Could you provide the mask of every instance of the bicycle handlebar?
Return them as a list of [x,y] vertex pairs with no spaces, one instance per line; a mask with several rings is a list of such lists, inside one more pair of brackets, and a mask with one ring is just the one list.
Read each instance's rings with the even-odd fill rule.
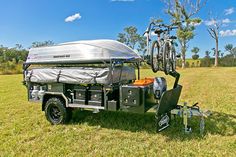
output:
[[[144,32],[143,37],[146,33],[150,33],[151,30],[155,30],[154,27],[159,27],[159,28],[163,27],[168,28],[163,31],[169,31],[175,29],[179,28],[178,27],[177,25],[180,23],[184,22],[186,21],[179,21],[174,23],[173,23],[169,25],[164,24],[162,23],[163,24],[158,24],[154,22],[151,22],[148,27],[146,31]],[[152,27],[153,24],[153,29]]]

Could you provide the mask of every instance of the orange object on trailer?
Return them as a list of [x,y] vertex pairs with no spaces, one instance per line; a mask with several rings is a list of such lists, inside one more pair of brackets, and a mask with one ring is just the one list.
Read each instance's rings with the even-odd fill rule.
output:
[[132,84],[139,86],[145,86],[153,83],[154,82],[154,78],[144,78],[146,79],[134,80],[136,81]]

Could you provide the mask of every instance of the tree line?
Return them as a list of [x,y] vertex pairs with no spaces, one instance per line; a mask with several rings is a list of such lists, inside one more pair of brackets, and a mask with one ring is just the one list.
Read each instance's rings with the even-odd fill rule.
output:
[[[187,60],[186,67],[210,67],[215,65],[216,48],[212,48],[211,50],[206,50],[205,52],[205,56],[201,58],[199,58],[199,54],[200,48],[196,47],[195,47],[191,49],[192,55],[193,62],[192,60],[190,64]],[[236,44],[235,46],[232,44],[227,44],[224,46],[224,50],[218,50],[218,58],[217,62],[218,66],[227,67],[229,67],[236,66]],[[178,66],[180,66],[180,64],[178,61]]]
[[[26,61],[29,52],[29,48],[25,48],[20,44],[16,44],[15,46],[11,48],[0,45],[0,73],[7,74],[17,73],[21,73],[22,71],[22,65],[24,61]],[[54,42],[49,40],[48,41],[38,42],[33,42],[30,48],[31,48],[54,45]]]

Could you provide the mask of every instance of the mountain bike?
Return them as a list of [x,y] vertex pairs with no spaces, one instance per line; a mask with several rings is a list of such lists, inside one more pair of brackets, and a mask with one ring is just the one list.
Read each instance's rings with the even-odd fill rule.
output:
[[175,71],[176,67],[176,53],[174,45],[174,40],[178,39],[177,38],[176,36],[170,36],[170,31],[174,29],[175,29],[179,28],[173,25],[174,24],[170,25],[166,25],[162,24],[162,26],[166,28],[166,29],[163,30],[163,62],[163,69],[165,73],[165,74],[169,74],[170,71]]
[[[177,28],[175,25],[176,25],[176,23],[169,25],[161,24],[157,24],[153,22],[151,22],[145,33],[147,38],[147,49],[150,55],[150,59],[149,59],[153,72],[156,72],[160,70],[166,72],[164,73],[168,75],[171,71],[175,71],[176,67],[176,53],[174,45],[174,40],[178,38],[175,36],[170,36],[170,31]],[[152,31],[156,36],[157,34],[157,40],[156,40],[152,42],[151,51],[150,50],[151,35]]]

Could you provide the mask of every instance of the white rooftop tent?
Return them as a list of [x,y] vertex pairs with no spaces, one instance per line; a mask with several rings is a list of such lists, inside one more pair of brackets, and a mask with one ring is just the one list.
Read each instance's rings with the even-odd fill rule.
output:
[[[65,43],[53,46],[34,48],[30,49],[29,54],[26,61],[26,65],[37,64],[59,64],[82,63],[96,63],[109,62],[112,60],[125,60],[125,62],[136,62],[142,58],[129,47],[117,41],[111,40],[90,40],[88,41],[81,41]],[[136,80],[135,69],[127,66],[119,67],[107,67],[103,68],[95,67],[47,67],[39,67],[24,71],[25,81],[37,83],[52,83],[61,82],[59,83],[84,84],[108,84],[117,83],[121,81]]]
[[133,50],[124,44],[114,40],[85,40],[83,41],[70,42],[66,43],[60,44],[54,46],[34,48],[30,49],[28,57],[26,61],[26,64],[46,64],[69,63],[92,63],[104,61],[108,62],[111,60],[116,59],[133,60],[137,60],[141,59],[140,55],[139,55]]

